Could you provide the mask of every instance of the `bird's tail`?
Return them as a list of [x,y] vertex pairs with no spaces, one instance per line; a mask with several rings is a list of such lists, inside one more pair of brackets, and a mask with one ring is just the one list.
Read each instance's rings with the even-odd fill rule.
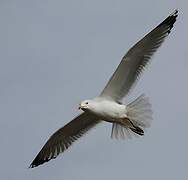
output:
[[114,123],[113,122],[112,131],[111,137],[113,138],[120,139],[130,138],[133,136],[144,135],[144,133],[143,129],[150,127],[151,122],[152,118],[152,114],[151,105],[149,101],[149,100],[150,99],[143,94],[129,104],[127,106],[127,119],[129,119],[132,126],[127,127],[120,124]]
[[150,99],[143,94],[140,96],[135,100],[129,104],[127,106],[127,114],[128,118],[132,121],[135,126],[138,126],[142,128],[146,128],[150,127],[152,118],[152,109],[151,105],[149,101],[149,100]]

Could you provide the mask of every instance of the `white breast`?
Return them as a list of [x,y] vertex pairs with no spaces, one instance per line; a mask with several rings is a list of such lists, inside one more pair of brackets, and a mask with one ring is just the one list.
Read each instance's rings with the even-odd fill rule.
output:
[[96,101],[93,106],[91,110],[91,111],[99,116],[100,116],[104,119],[102,120],[112,121],[117,119],[121,119],[127,117],[126,112],[126,106],[112,101],[102,100],[104,101]]

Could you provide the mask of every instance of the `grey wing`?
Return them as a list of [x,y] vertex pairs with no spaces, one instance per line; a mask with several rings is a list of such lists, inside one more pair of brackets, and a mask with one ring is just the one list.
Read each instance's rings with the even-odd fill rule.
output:
[[161,23],[154,29],[138,42],[131,48],[123,58],[121,62],[113,75],[102,92],[100,96],[103,97],[111,99],[117,101],[121,101],[122,98],[126,95],[127,95],[134,83],[136,81],[146,65],[147,65],[155,51],[158,49],[166,37],[167,37],[171,30],[176,20],[178,13],[176,9],[171,15],[170,15]]
[[31,164],[30,167],[31,168],[38,166],[52,159],[56,158],[59,154],[63,152],[70,146],[71,146],[74,141],[75,141],[83,135],[89,130],[96,125],[96,124],[100,122],[97,118],[97,117],[90,114],[84,112],[84,113],[81,114],[74,119],[63,127],[61,128],[52,135],[43,147]]

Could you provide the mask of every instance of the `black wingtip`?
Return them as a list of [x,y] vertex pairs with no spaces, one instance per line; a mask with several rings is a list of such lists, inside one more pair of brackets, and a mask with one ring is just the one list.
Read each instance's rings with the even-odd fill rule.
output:
[[36,167],[32,164],[29,165],[31,166],[27,167],[30,169]]
[[173,25],[176,21],[178,14],[178,9],[174,10],[169,16],[168,18],[167,16],[168,21],[165,22]]
[[[34,168],[45,163],[49,161],[51,159],[47,159],[45,160],[41,159],[37,156],[30,165],[29,168]],[[53,158],[52,157],[52,159],[53,159]]]
[[160,26],[164,26],[162,25],[167,26],[169,27],[168,33],[170,33],[171,29],[172,29],[174,24],[176,21],[178,15],[178,11],[176,8],[162,23],[157,26],[159,27]]
[[172,16],[176,16],[177,18],[178,14],[178,9],[176,9],[169,15]]
[[38,154],[36,157],[32,162],[29,167],[29,168],[33,168],[38,166],[48,161],[49,160],[44,160],[38,157],[40,156]]
[[38,159],[37,156],[32,162],[29,167],[29,168],[33,168],[39,166],[41,164]]

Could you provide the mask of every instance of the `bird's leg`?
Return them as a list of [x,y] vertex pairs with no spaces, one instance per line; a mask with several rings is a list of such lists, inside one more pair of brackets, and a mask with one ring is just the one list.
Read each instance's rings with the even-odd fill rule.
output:
[[138,126],[134,125],[134,123],[128,118],[124,118],[122,119],[121,120],[121,124],[126,127],[130,128],[133,132],[140,135],[144,135],[144,133],[143,129],[142,129]]

